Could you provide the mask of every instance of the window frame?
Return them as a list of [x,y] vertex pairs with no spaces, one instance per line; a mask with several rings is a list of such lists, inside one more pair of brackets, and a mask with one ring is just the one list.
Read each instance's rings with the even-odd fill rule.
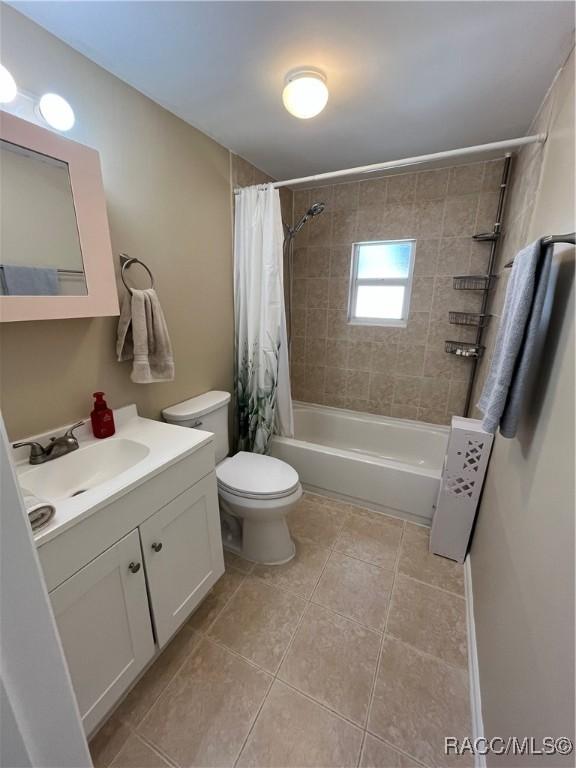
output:
[[[359,241],[352,244],[351,272],[348,305],[348,323],[354,325],[396,327],[407,327],[413,281],[416,245],[416,238],[405,238],[403,239],[395,239]],[[393,245],[402,243],[411,243],[409,271],[407,278],[358,278],[358,267],[360,248],[366,245]],[[358,287],[366,285],[379,285],[390,286],[399,285],[405,287],[401,318],[364,318],[355,316],[355,312],[357,300]]]

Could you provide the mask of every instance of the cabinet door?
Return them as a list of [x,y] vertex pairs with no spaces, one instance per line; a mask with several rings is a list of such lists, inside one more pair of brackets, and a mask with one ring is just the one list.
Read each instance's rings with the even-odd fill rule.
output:
[[155,651],[138,530],[134,530],[79,571],[50,593],[50,597],[86,733],[90,733],[153,656]]
[[186,619],[224,571],[223,557],[215,473],[213,472],[160,510],[140,526],[140,532],[157,639],[161,648],[176,630]]

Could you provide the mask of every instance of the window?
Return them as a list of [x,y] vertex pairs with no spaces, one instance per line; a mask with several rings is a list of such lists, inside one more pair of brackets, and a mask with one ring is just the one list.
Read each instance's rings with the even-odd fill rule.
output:
[[415,240],[399,240],[395,241],[377,241],[357,243],[353,245],[349,306],[349,321],[356,324],[405,326],[408,316],[414,261]]

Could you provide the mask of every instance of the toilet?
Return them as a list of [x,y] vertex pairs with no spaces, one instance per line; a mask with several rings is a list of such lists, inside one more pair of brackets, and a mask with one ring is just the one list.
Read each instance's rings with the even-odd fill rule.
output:
[[224,548],[257,563],[277,565],[290,561],[295,556],[295,546],[289,532],[286,517],[302,497],[302,489],[297,472],[288,464],[273,457],[242,451],[229,458],[228,425],[228,407],[231,397],[227,392],[211,391],[164,409],[162,414],[165,421],[178,426],[200,429],[215,433],[216,469],[223,543]]

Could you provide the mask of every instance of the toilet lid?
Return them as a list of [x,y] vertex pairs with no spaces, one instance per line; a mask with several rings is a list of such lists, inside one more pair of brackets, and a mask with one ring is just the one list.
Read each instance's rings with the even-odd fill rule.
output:
[[251,498],[278,498],[291,494],[299,486],[299,477],[295,470],[285,462],[269,456],[245,452],[240,452],[234,456],[223,461],[217,466],[216,471],[219,487],[234,494]]

